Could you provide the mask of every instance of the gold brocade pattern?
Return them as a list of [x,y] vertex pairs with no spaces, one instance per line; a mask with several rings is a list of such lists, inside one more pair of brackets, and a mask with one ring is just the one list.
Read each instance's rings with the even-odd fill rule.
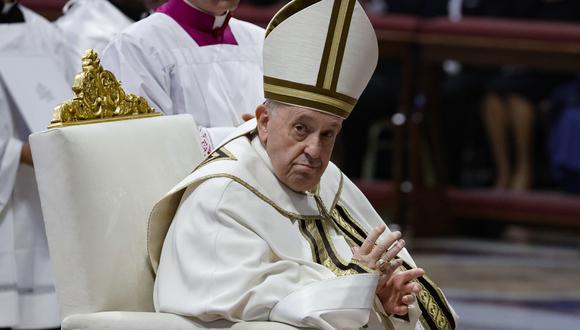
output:
[[335,275],[340,276],[351,275],[368,272],[359,264],[352,262],[348,262],[341,258],[328,234],[328,221],[325,219],[317,221],[300,221],[300,230],[311,246],[313,260],[317,263],[322,265],[331,270]]
[[73,99],[60,104],[55,108],[49,128],[108,121],[156,116],[161,115],[150,107],[144,98],[133,94],[126,94],[122,88],[120,83],[111,72],[103,69],[97,54],[94,50],[89,49],[82,58],[82,72],[76,75],[72,88],[75,95]]
[[[417,301],[422,313],[420,321],[425,329],[430,330],[451,330],[455,329],[455,321],[448,305],[440,289],[426,276],[422,276],[416,280],[421,285],[421,290],[417,297]],[[403,263],[403,270],[412,268],[407,263]]]
[[[421,302],[429,315],[429,316],[435,323],[436,329],[441,330],[450,330],[454,329],[449,322],[443,313],[440,307],[425,287],[421,283],[421,292],[417,295],[417,299]],[[425,319],[425,315],[421,315],[422,323],[426,323],[429,325],[429,322]],[[435,330],[432,326],[428,326],[427,329]]]
[[352,226],[344,219],[336,207],[331,211],[331,216],[334,221],[339,228],[338,229],[346,233],[344,236],[348,242],[350,246],[360,246],[365,238]]
[[358,274],[356,270],[348,267],[348,263],[341,259],[328,239],[326,235],[326,230],[324,230],[326,220],[318,221],[302,222],[301,231],[307,231],[312,239],[309,240],[314,254],[313,258],[320,264],[329,269],[338,276]]
[[325,209],[321,199],[316,192],[314,195],[321,218],[320,220],[308,222],[302,221],[300,224],[300,231],[310,244],[312,253],[313,260],[329,269],[338,276],[351,275],[356,274],[373,272],[374,271],[362,265],[355,261],[347,261],[343,259],[334,244],[330,233],[331,227],[336,227],[333,218],[333,214],[338,217],[339,213],[331,211],[330,214]]

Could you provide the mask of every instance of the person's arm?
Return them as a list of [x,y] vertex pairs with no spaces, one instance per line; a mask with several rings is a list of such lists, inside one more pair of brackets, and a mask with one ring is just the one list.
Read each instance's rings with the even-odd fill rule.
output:
[[329,270],[304,262],[280,259],[266,240],[252,226],[252,222],[267,219],[273,223],[280,221],[289,221],[268,205],[256,199],[249,190],[228,179],[214,179],[201,185],[190,194],[186,192],[165,240],[155,288],[155,303],[157,311],[194,316],[206,321],[224,318],[233,321],[278,321],[301,327],[312,327],[324,329],[349,328],[359,328],[365,325],[371,312],[378,278],[377,274],[369,274],[335,277]]

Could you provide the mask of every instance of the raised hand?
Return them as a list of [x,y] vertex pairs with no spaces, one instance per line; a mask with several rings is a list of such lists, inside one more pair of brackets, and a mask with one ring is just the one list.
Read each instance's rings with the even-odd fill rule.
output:
[[[412,304],[415,300],[415,295],[421,291],[421,287],[415,280],[425,274],[423,269],[419,268],[415,268],[410,270],[405,270],[397,269],[390,274],[382,274],[377,287],[376,293],[382,304],[385,311],[389,314],[404,315],[408,313],[408,305]],[[402,261],[397,258],[396,262],[400,265]]]
[[383,225],[377,227],[371,231],[361,246],[353,248],[353,259],[372,269],[378,270],[384,273],[391,272],[397,268],[392,266],[390,261],[401,251],[405,244],[405,241],[401,239],[401,233],[398,231],[392,232],[387,235],[385,239],[377,243],[378,238],[383,234],[387,227]]

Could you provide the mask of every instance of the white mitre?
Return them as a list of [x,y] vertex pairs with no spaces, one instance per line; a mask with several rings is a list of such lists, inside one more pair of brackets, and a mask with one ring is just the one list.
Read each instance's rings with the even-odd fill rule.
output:
[[264,90],[266,98],[284,103],[310,108],[344,118],[348,117],[372,75],[378,61],[378,46],[374,29],[360,4],[355,0],[295,0],[290,2],[275,15],[267,27],[263,53],[264,69]]

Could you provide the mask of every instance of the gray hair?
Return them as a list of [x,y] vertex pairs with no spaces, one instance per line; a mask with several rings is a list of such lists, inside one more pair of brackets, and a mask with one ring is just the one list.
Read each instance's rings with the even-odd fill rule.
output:
[[263,104],[266,109],[267,109],[270,116],[271,117],[278,109],[289,106],[289,105],[280,102],[275,100],[268,99],[267,98]]

